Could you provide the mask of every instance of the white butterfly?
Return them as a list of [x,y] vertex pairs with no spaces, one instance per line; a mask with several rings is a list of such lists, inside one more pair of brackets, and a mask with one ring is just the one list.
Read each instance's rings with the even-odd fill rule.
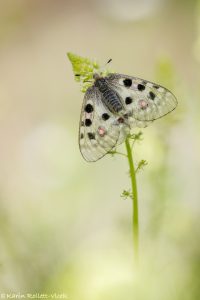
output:
[[93,75],[94,81],[93,85],[87,89],[84,97],[80,120],[79,141],[80,150],[85,160],[90,161],[95,161],[101,158],[117,145],[124,142],[132,127],[146,127],[151,122],[167,114],[175,109],[177,105],[177,99],[170,91],[163,87],[145,80],[125,75],[111,73],[104,77],[97,74]]

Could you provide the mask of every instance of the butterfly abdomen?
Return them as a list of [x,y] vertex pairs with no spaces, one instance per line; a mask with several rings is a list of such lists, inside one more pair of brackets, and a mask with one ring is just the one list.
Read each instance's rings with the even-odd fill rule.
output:
[[102,95],[102,101],[104,104],[111,112],[116,113],[117,113],[123,109],[120,99],[117,93],[109,87],[105,79],[103,78],[101,78],[97,80],[96,79],[95,86],[98,87],[98,88]]

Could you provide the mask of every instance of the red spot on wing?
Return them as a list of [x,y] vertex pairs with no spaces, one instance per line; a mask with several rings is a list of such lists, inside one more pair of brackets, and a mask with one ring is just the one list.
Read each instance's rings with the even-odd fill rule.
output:
[[140,108],[144,110],[145,109],[148,107],[148,102],[145,100],[139,100],[139,104]]
[[102,138],[106,133],[106,129],[102,126],[101,125],[98,129],[98,133]]
[[124,118],[120,117],[119,119],[118,117],[118,123],[124,123]]

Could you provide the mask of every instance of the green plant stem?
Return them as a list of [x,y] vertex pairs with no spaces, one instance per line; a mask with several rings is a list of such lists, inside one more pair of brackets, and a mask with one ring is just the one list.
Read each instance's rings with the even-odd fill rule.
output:
[[134,254],[136,262],[138,261],[138,259],[139,251],[138,253],[139,247],[139,232],[138,213],[138,197],[137,188],[136,175],[134,166],[133,155],[131,147],[129,140],[129,138],[127,138],[125,142],[127,153],[128,160],[130,171],[131,182],[132,190],[132,195],[133,209],[132,220],[133,236],[133,240]]

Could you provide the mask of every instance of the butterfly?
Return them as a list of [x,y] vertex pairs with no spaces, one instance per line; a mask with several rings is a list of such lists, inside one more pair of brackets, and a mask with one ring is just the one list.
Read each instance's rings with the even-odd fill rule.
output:
[[79,131],[79,145],[82,156],[86,161],[93,162],[101,158],[118,145],[125,141],[132,128],[137,127],[146,127],[153,121],[164,116],[174,110],[177,105],[177,99],[169,90],[161,86],[139,78],[116,73],[111,73],[106,76],[95,74],[93,76],[94,81],[92,86],[87,89],[84,98],[81,113]]

